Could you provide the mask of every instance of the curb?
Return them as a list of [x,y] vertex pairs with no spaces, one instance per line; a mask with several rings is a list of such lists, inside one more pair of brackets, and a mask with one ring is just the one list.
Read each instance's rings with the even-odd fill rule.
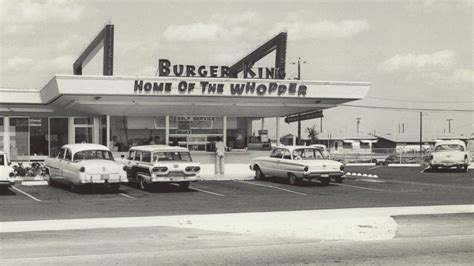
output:
[[347,176],[361,177],[372,178],[378,178],[378,175],[373,174],[369,174],[353,172],[348,172],[344,174]]

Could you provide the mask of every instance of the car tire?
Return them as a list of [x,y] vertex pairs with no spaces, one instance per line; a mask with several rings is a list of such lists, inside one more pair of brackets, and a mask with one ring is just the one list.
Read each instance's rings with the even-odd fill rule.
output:
[[468,164],[465,164],[462,170],[463,172],[467,173],[469,169],[468,170],[469,166]]
[[336,183],[342,183],[343,179],[342,177],[336,177],[335,180]]
[[299,180],[296,176],[296,175],[290,173],[288,176],[288,178],[289,184],[295,186],[299,184]]
[[139,185],[140,189],[144,191],[148,191],[149,189],[149,184],[146,183],[143,177],[140,177],[139,180]]
[[325,179],[320,179],[321,184],[324,186],[326,186],[330,184],[330,178],[323,178]]
[[257,165],[255,171],[255,175],[254,179],[257,180],[262,180],[264,177],[264,175],[258,166]]
[[70,183],[69,186],[70,191],[74,193],[78,193],[78,189],[76,185],[74,183]]
[[431,166],[431,168],[433,171],[437,171],[438,170],[438,166]]
[[190,185],[190,182],[180,182],[179,185],[180,188],[184,190],[188,189]]
[[120,185],[119,183],[115,183],[113,184],[109,184],[110,190],[113,192],[119,192],[120,190]]
[[57,187],[57,182],[52,179],[51,176],[48,178],[48,185],[52,187]]

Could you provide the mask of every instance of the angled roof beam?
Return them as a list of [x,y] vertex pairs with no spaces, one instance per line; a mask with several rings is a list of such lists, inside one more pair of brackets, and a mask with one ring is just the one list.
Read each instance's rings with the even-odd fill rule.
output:
[[113,76],[113,57],[114,35],[114,24],[107,24],[102,30],[89,45],[78,58],[73,65],[73,71],[74,75],[82,75],[82,70],[85,65],[97,54],[99,50],[103,47],[103,76]]
[[247,67],[252,67],[254,63],[255,63],[276,49],[275,60],[275,68],[279,69],[283,75],[277,78],[284,79],[285,74],[286,54],[287,36],[287,32],[281,32],[276,36],[262,45],[230,67],[230,71],[229,72],[231,77],[237,77],[238,73],[242,71]]

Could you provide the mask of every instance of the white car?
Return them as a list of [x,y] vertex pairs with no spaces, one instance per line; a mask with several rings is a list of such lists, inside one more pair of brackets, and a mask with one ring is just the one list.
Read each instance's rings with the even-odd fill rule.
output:
[[98,185],[110,187],[113,191],[118,191],[121,182],[127,182],[126,173],[121,165],[115,161],[108,147],[97,144],[69,144],[63,146],[59,152],[56,158],[49,158],[44,161],[49,174],[49,185],[54,186],[58,183],[68,184],[72,192],[76,192],[78,187],[83,187],[89,185]]
[[0,187],[1,189],[10,187],[15,184],[14,175],[14,170],[10,165],[10,163],[7,156],[5,152],[1,151],[0,152]]
[[152,184],[159,183],[177,183],[180,187],[185,189],[189,187],[190,182],[195,182],[199,180],[200,164],[192,161],[189,150],[187,148],[162,145],[145,145],[141,146],[136,146],[131,148],[128,155],[126,169],[129,182],[136,182],[142,190],[148,190]]
[[263,178],[267,175],[277,177],[286,178],[291,185],[296,185],[303,179],[309,180],[318,179],[324,185],[328,185],[332,179],[339,183],[345,178],[344,171],[344,164],[336,161],[325,159],[319,148],[304,146],[281,146],[275,148],[269,157],[259,157],[252,160],[250,167],[251,170],[255,171],[255,179],[259,180]]
[[429,163],[432,169],[436,170],[440,168],[450,168],[454,167],[462,170],[467,172],[470,163],[471,157],[467,150],[466,145],[463,141],[459,140],[448,140],[446,141],[440,141],[436,142],[435,146],[429,158]]

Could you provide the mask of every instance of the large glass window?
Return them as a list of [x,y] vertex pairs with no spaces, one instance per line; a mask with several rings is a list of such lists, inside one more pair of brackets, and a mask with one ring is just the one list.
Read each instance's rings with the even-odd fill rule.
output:
[[0,117],[0,150],[4,151],[4,117]]
[[11,160],[28,160],[28,156],[29,154],[28,149],[29,145],[28,130],[28,118],[10,118],[10,150]]
[[68,118],[50,118],[50,157],[55,157],[58,153],[60,149],[63,145],[68,144]]
[[32,117],[29,119],[30,141],[30,155],[35,156],[48,156],[48,118],[44,117],[40,118]]
[[75,143],[92,143],[93,139],[93,118],[74,118],[74,133]]

